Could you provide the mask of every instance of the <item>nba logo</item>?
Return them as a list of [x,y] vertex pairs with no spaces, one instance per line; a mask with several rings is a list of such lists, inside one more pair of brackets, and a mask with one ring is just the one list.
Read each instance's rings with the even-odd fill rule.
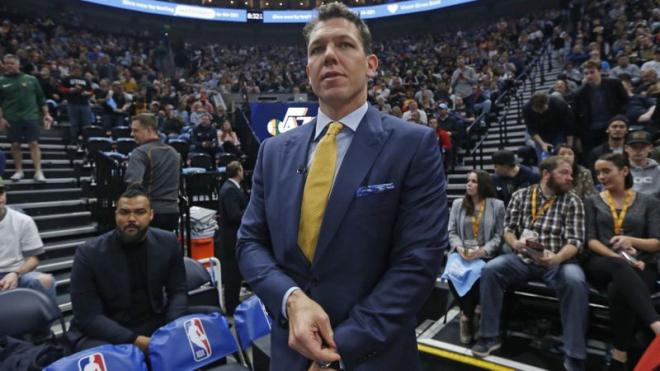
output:
[[78,361],[79,371],[107,371],[107,367],[103,355],[100,353],[94,353],[90,355],[83,358]]
[[193,318],[184,322],[184,326],[186,333],[193,355],[195,361],[198,362],[210,357],[212,353],[211,346],[201,321],[199,318]]

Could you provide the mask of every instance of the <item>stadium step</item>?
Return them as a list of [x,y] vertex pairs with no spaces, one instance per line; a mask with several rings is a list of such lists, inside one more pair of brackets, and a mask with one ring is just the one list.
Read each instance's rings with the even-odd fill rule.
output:
[[63,238],[71,238],[74,236],[84,235],[96,232],[98,229],[97,223],[93,222],[86,224],[71,228],[59,229],[40,231],[40,235],[43,240]]
[[[6,184],[12,191],[27,190],[59,189],[64,188],[74,188],[79,187],[79,182],[77,178],[70,177],[72,178],[51,178],[44,182],[38,182],[31,178],[25,178],[19,182],[7,181]],[[80,179],[81,182],[90,180],[89,176]]]
[[27,190],[11,191],[7,197],[16,203],[40,202],[61,200],[66,199],[78,199],[82,198],[82,192],[81,188],[62,188],[60,189],[51,189]]
[[75,212],[71,212],[60,214],[38,215],[33,217],[34,220],[39,230],[44,230],[74,227],[80,225],[91,223],[91,219],[92,213],[89,211],[79,211]]
[[13,204],[10,206],[13,208],[22,210],[26,214],[31,216],[46,215],[56,213],[60,214],[65,213],[69,213],[89,210],[96,199],[72,199],[70,200],[36,202]]

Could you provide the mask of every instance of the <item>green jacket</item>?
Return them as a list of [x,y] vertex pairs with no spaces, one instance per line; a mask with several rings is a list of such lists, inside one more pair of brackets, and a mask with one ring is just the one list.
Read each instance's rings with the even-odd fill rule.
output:
[[10,122],[18,120],[40,120],[41,116],[41,107],[46,104],[43,91],[37,79],[33,76],[21,72],[15,75],[6,75],[0,77],[0,106],[2,109],[4,118]]

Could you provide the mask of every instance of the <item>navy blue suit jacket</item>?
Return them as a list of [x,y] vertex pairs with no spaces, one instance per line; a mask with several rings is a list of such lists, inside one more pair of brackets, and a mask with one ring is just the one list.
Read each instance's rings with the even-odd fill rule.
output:
[[[242,274],[278,322],[272,331],[271,370],[294,371],[307,369],[310,361],[288,347],[288,325],[281,311],[282,298],[290,287],[299,286],[312,299],[319,303],[329,316],[340,355],[347,370],[417,370],[419,366],[415,335],[416,314],[429,294],[438,274],[443,249],[447,246],[447,207],[445,179],[435,133],[429,128],[406,122],[370,107],[358,128],[335,180],[321,228],[315,256],[310,265],[297,244],[300,209],[305,178],[298,169],[305,166],[309,147],[315,131],[315,121],[265,141],[261,145],[253,178],[252,195],[238,234],[237,256]],[[358,197],[356,192],[361,186],[394,183],[394,189]]]

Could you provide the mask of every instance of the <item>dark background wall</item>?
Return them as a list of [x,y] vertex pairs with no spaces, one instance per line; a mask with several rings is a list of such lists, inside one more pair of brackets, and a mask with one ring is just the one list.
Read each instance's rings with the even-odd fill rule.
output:
[[[168,32],[170,39],[205,42],[264,44],[290,44],[294,42],[302,43],[301,30],[303,24],[281,25],[224,23],[150,15],[91,4],[75,0],[3,0],[2,7],[33,16],[51,16],[57,21],[63,13],[72,13],[79,17],[82,25],[107,31],[142,34],[147,30],[152,36]],[[372,20],[368,22],[376,41],[399,36],[442,32],[458,28],[490,22],[501,17],[521,17],[546,9],[558,6],[558,0],[479,0],[473,3],[418,14]]]

